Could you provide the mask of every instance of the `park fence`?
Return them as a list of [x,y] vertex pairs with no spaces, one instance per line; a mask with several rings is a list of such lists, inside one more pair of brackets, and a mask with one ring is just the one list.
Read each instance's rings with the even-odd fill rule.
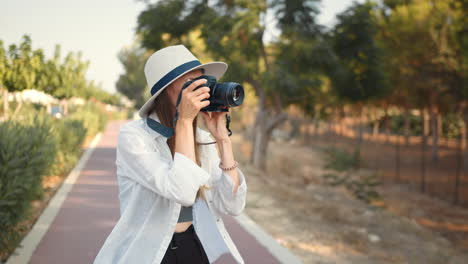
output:
[[359,126],[351,126],[338,122],[323,122],[318,126],[309,120],[300,120],[298,136],[302,137],[304,143],[316,146],[341,148],[351,152],[359,148],[362,159],[365,167],[381,172],[384,181],[394,183],[406,185],[413,190],[463,206],[468,206],[468,187],[467,166],[464,166],[463,155],[465,147],[461,140],[455,139],[439,139],[436,160],[432,151],[432,142],[428,137],[416,136],[406,137],[402,135],[375,132],[363,130],[359,141]]

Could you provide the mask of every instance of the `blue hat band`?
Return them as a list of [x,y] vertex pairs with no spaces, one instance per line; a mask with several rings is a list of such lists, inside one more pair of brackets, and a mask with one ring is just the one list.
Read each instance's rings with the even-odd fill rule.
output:
[[162,77],[159,81],[155,83],[151,89],[151,95],[153,95],[156,93],[163,87],[168,83],[176,78],[181,74],[197,66],[201,65],[200,61],[196,60],[192,60],[194,61],[187,62],[175,68]]

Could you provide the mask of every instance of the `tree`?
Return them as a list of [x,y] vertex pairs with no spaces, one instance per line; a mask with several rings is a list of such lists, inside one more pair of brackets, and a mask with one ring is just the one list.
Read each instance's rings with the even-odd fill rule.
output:
[[320,1],[313,1],[291,0],[287,1],[281,0],[277,0],[272,3],[272,9],[274,9],[278,21],[277,26],[281,33],[280,37],[278,41],[270,45],[272,52],[272,63],[269,63],[269,69],[266,71],[268,92],[279,94],[282,98],[283,104],[286,106],[292,103],[299,106],[307,115],[314,116],[317,104],[323,103],[327,100],[323,95],[322,85],[323,75],[326,71],[324,70],[332,59],[333,54],[328,44],[323,37],[324,27],[316,23],[316,17],[319,13],[317,5]]
[[[3,41],[0,40],[0,91],[3,87],[3,93],[4,117],[8,118],[8,93],[30,89],[36,89],[52,95],[61,99],[67,99],[75,96],[87,98],[95,97],[97,99],[107,102],[117,102],[117,98],[101,89],[101,87],[94,84],[94,81],[88,81],[85,76],[89,65],[89,61],[83,61],[81,52],[69,52],[62,63],[60,56],[60,46],[56,44],[54,55],[51,59],[46,58],[42,49],[33,50],[31,38],[27,35],[24,35],[22,41],[18,46],[14,44],[10,45],[7,52],[3,46]],[[20,109],[23,102],[19,101],[16,108],[15,113]]]
[[49,59],[43,59],[43,64],[42,68],[38,71],[38,84],[37,89],[41,90],[48,94],[55,94],[63,85],[64,79],[62,75],[65,74],[61,70],[61,46],[57,44],[55,48],[53,57]]
[[462,147],[465,147],[464,160],[464,167],[465,171],[468,170],[468,148],[466,148],[466,143],[468,140],[468,135],[466,131],[468,127],[468,50],[468,2],[464,0],[452,0],[450,3],[450,11],[452,23],[450,30],[450,43],[454,50],[454,58],[456,62],[453,73],[451,74],[450,85],[453,97],[452,96],[453,101],[456,101],[464,123],[464,129],[462,135]]
[[53,94],[56,97],[60,99],[68,99],[74,96],[78,96],[83,94],[85,89],[87,85],[87,81],[85,75],[90,63],[89,61],[84,61],[82,58],[82,54],[79,50],[79,52],[69,52],[62,63],[59,68],[60,70],[61,86],[56,89]]
[[119,53],[118,57],[124,69],[124,73],[120,75],[118,80],[116,84],[117,91],[118,91],[136,102],[135,106],[139,108],[143,105],[148,97],[147,92],[147,85],[146,80],[144,74],[144,66],[146,61],[148,57],[145,50],[136,46],[131,47],[122,49]]
[[434,1],[415,0],[409,1],[389,1],[382,8],[382,32],[381,37],[388,54],[387,58],[390,75],[392,80],[396,86],[401,98],[405,105],[423,109],[429,109],[432,139],[432,158],[435,162],[438,158],[438,116],[449,111],[453,111],[453,105],[450,99],[450,81],[453,77],[456,66],[457,56],[454,51],[450,35],[453,16],[449,9],[449,1],[438,0]]
[[[288,116],[284,110],[291,102],[304,94],[306,89],[318,83],[318,79],[308,77],[306,71],[299,72],[291,72],[288,68],[292,59],[285,60],[288,55],[284,49],[288,48],[286,37],[283,42],[266,46],[263,40],[266,24],[266,14],[268,10],[277,11],[283,18],[279,24],[285,34],[292,34],[294,27],[302,27],[297,32],[314,30],[316,10],[312,6],[318,1],[273,1],[270,5],[265,1],[247,1],[243,0],[208,2],[210,1],[191,1],[169,0],[150,5],[139,15],[137,31],[141,36],[143,47],[156,50],[168,45],[180,43],[190,47],[191,43],[189,36],[189,32],[199,30],[208,52],[214,59],[226,61],[230,66],[224,79],[240,80],[251,85],[254,89],[259,101],[253,133],[252,163],[259,169],[265,169],[268,143],[273,129],[286,120]],[[302,56],[306,48],[310,51],[305,42],[307,38],[294,50]],[[298,64],[294,67],[301,70],[308,68]],[[303,19],[295,20],[293,16],[303,16]],[[314,32],[308,32],[311,37]],[[293,35],[300,37],[299,33]],[[300,79],[308,81],[303,83]]]
[[[43,58],[42,50],[33,51],[31,38],[27,35],[24,35],[22,41],[19,46],[13,45],[15,44],[9,46],[7,57],[4,56],[3,60],[4,66],[3,65],[4,73],[3,79],[4,93],[4,116],[8,118],[8,92],[19,91],[27,89],[31,89],[35,87],[37,83],[37,74],[42,65],[42,56]],[[21,103],[16,107],[15,113],[20,109]]]
[[8,89],[6,89],[4,85],[6,78],[6,74],[8,70],[9,66],[8,64],[9,62],[6,53],[6,51],[3,45],[3,41],[1,39],[0,42],[0,89],[3,93],[3,113],[5,117],[7,117],[8,111]]
[[[337,16],[338,22],[333,30],[331,39],[333,48],[336,55],[336,60],[329,73],[333,86],[339,97],[347,101],[358,105],[358,112],[362,118],[363,106],[367,102],[381,98],[389,93],[389,85],[385,71],[383,59],[384,53],[376,38],[378,27],[372,12],[375,5],[369,2],[361,4],[354,2],[354,4],[342,13]],[[362,140],[362,124],[359,129],[358,145]]]

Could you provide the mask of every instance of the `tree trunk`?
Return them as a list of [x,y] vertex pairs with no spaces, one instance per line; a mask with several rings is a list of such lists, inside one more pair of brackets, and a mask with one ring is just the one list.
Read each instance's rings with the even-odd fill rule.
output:
[[404,121],[404,129],[405,145],[408,146],[409,146],[410,128],[410,119],[411,115],[409,107],[406,106],[405,108]]
[[23,103],[22,99],[21,98],[18,102],[18,103],[15,110],[13,114],[13,117],[17,115],[22,107]]
[[64,107],[63,112],[64,116],[67,116],[68,114],[68,99],[65,99],[64,103]]
[[256,123],[254,133],[252,153],[251,157],[253,157],[251,161],[254,167],[262,171],[266,169],[266,163],[268,144],[270,140],[273,129],[278,126],[287,119],[287,115],[284,112],[279,115],[275,115],[275,117],[269,118],[266,110],[261,108],[257,114],[256,119]]
[[388,107],[386,107],[385,110],[384,120],[385,128],[385,143],[388,143],[390,139],[391,130],[390,127],[390,116],[388,114]]
[[315,117],[313,122],[314,122],[313,134],[314,136],[318,135],[318,131],[320,127],[319,124],[319,119],[316,117]]
[[426,161],[425,154],[427,138],[423,133],[421,143],[421,192],[423,192],[424,194],[426,187]]
[[437,115],[437,126],[438,136],[439,138],[443,138],[443,129],[442,116],[439,112]]
[[[464,131],[465,143],[468,139],[468,135],[466,132],[466,128],[468,128],[468,108],[464,108],[463,115],[463,121],[465,129]],[[468,148],[465,148],[463,160],[463,168],[465,172],[468,172]]]
[[346,136],[348,135],[347,130],[347,126],[346,121],[347,123],[348,112],[346,106],[343,106],[342,111],[342,118],[340,124],[341,122],[341,136]]
[[[9,107],[9,103],[8,99],[9,93],[7,88],[3,87],[3,117],[5,121],[8,117]],[[2,88],[1,86],[0,88]]]
[[467,139],[467,124],[463,117],[463,112],[461,115],[463,120],[461,126],[460,130],[460,134],[461,140],[460,139],[461,147],[462,149],[466,149]]
[[312,131],[311,127],[313,126],[313,119],[306,118],[305,121],[306,125],[305,134],[304,142],[307,144],[311,143]]
[[320,115],[320,111],[321,111],[320,107],[316,106],[315,105],[315,110],[313,122],[314,122],[313,136],[317,136],[318,134],[319,127]]
[[302,141],[303,142],[305,143],[307,138],[308,132],[308,120],[306,118],[302,118],[299,120],[300,128],[303,128],[301,133],[300,134]]
[[428,126],[426,125],[427,121],[427,112],[424,108],[420,110],[423,117],[423,121],[422,119],[424,130],[421,139],[421,184],[420,182],[421,188],[421,192],[425,193],[426,185],[426,164],[425,153],[428,130]]
[[377,137],[379,132],[379,121],[380,121],[376,110],[374,116],[373,131],[373,135],[374,141]]
[[427,114],[427,110],[424,108],[421,114],[422,114],[423,124],[423,134],[426,136],[428,136],[430,132],[429,121],[429,115]]
[[259,109],[257,111],[255,120],[252,131],[252,152],[250,156],[250,163],[253,164],[256,157],[254,157],[255,153],[255,150],[258,149],[257,144],[257,137],[258,139],[257,133],[261,128],[262,127],[259,122],[259,120],[264,120],[264,118],[259,115],[261,115],[265,112],[264,111],[262,107],[259,107]]
[[397,134],[396,137],[395,154],[395,180],[398,184],[400,181],[400,135]]
[[343,135],[343,130],[344,126],[343,123],[345,114],[345,110],[343,105],[340,107],[339,108],[338,124],[337,127],[338,130],[337,133],[340,137],[341,136]]
[[[266,156],[266,152],[268,145],[270,136],[266,131],[265,125],[259,125],[254,133],[255,133],[252,157],[253,157],[253,164],[255,168],[262,170],[262,171],[266,169],[266,162],[267,158]],[[257,120],[257,122],[264,122],[265,124],[266,120],[264,119],[262,120]]]
[[456,205],[459,201],[460,179],[462,174],[463,160],[463,149],[465,148],[466,140],[466,118],[464,118],[466,110],[466,105],[464,101],[462,104],[461,102],[459,116],[461,116],[463,121],[460,130],[460,134],[458,140],[459,140],[459,144],[457,147],[457,158],[456,156],[457,162],[455,179],[454,190],[454,202]]
[[358,112],[359,116],[358,121],[358,132],[357,145],[357,149],[360,150],[363,139],[363,135],[364,117],[364,108],[361,101],[358,104]]
[[254,165],[254,167],[261,170],[265,170],[266,166],[266,158],[268,145],[273,129],[287,119],[287,114],[282,111],[281,97],[275,97],[274,105],[276,112],[272,118],[268,117],[268,110],[266,106],[266,95],[264,91],[256,80],[250,78],[249,82],[254,88],[259,98],[258,108],[253,131],[252,146],[251,158],[250,162]]
[[438,121],[437,114],[438,116],[437,110],[434,105],[433,107],[432,105],[430,112],[431,127],[432,137],[432,161],[437,162],[438,160],[438,138],[439,134],[438,127]]

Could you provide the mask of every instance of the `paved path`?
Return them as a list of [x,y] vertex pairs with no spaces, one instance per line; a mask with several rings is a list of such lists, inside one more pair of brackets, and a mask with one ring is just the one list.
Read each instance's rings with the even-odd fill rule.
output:
[[[119,128],[122,122],[110,122],[95,150],[81,172],[75,184],[68,195],[56,217],[34,252],[29,263],[36,264],[42,263],[47,264],[61,263],[74,264],[92,263],[101,246],[116,223],[119,217],[118,187],[115,172],[115,152],[116,140]],[[231,216],[223,216],[225,225],[234,242],[237,246],[246,263],[263,264],[272,264],[279,263],[266,249]],[[215,264],[222,264],[236,263],[230,254],[224,254]]]

